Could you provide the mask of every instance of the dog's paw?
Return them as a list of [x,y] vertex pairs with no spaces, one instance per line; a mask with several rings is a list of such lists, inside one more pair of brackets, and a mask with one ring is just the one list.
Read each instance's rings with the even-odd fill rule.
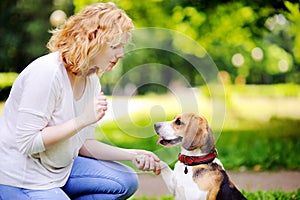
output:
[[185,190],[183,186],[181,186],[177,188],[175,196],[177,197],[174,199],[178,200],[176,199],[181,200],[186,200]]
[[156,169],[154,172],[157,176],[158,175],[161,173],[161,168],[159,167],[157,168]]
[[169,168],[168,164],[163,161],[161,161],[159,162],[161,170],[166,169],[164,168]]

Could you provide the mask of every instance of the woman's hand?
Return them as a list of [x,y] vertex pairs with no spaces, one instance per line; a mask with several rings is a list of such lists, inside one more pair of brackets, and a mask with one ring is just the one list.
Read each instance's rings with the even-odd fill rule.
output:
[[[105,115],[105,111],[107,110],[107,102],[106,98],[102,92],[100,95],[94,98],[93,102],[89,103],[86,107],[84,112],[79,116],[62,124],[57,125],[55,126],[51,126],[45,127],[42,131],[42,138],[44,145],[45,148],[48,148],[53,145],[61,141],[65,140],[69,138],[75,134],[83,128],[98,121]],[[23,150],[22,148],[22,152],[26,153],[30,153],[30,151],[25,149]]]
[[83,127],[97,122],[104,117],[105,113],[107,109],[107,100],[105,95],[104,95],[102,91],[99,96],[96,96],[92,102],[87,105],[83,113],[76,119],[76,123],[78,123],[79,127],[83,126]]
[[160,159],[153,153],[148,151],[142,150],[134,150],[135,155],[132,161],[138,169],[145,171],[152,171],[157,175],[159,175],[161,170],[159,162],[160,162]]

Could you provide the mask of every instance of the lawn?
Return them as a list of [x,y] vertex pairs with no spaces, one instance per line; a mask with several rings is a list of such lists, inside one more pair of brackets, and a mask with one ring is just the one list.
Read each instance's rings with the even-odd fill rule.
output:
[[[223,105],[226,109],[224,112],[222,105],[219,113],[219,107],[214,105],[212,99],[207,91],[207,87],[203,87],[195,89],[196,104],[188,99],[184,101],[173,94],[169,94],[161,95],[151,94],[143,96],[125,97],[109,97],[110,107],[106,117],[96,128],[96,139],[118,146],[128,148],[140,148],[152,151],[172,166],[179,150],[177,147],[166,149],[157,144],[158,136],[154,133],[153,124],[158,121],[172,120],[175,115],[184,111],[188,111],[199,112],[205,115],[212,124],[212,128],[215,132],[216,146],[219,152],[219,156],[227,170],[276,170],[280,169],[295,170],[300,170],[300,158],[298,155],[300,148],[300,85],[236,86],[230,85],[225,87],[225,95]],[[2,111],[4,102],[0,102],[0,114]],[[220,119],[220,121],[214,122],[215,119]],[[220,115],[220,118],[212,115]]]
[[[300,86],[278,85],[276,86],[246,86],[243,88],[240,86],[226,88],[226,112],[219,115],[224,115],[224,119],[222,129],[212,127],[215,132],[216,142],[216,146],[219,152],[219,156],[227,170],[276,170],[281,169],[296,170],[300,170],[300,158],[298,155],[300,148]],[[127,107],[135,109],[123,111],[124,115],[115,117],[100,124],[96,130],[96,135],[97,139],[114,145],[129,148],[142,148],[155,152],[163,160],[171,165],[177,160],[172,160],[178,153],[179,148],[170,148],[167,150],[156,143],[158,139],[153,128],[153,124],[158,121],[170,120],[177,114],[181,112],[180,104],[176,98],[171,94],[164,95],[151,95],[140,97],[133,97],[127,100]],[[209,121],[213,120],[212,116],[211,99],[203,92],[198,94],[197,99],[200,105],[195,111],[202,113],[207,117]],[[111,104],[115,105],[116,97],[111,100]],[[121,107],[113,112],[122,111]]]
[[[216,146],[219,153],[219,157],[227,170],[253,170],[257,171],[266,170],[300,170],[300,159],[299,155],[300,147],[300,85],[294,85],[246,86],[236,86],[230,85],[225,87],[225,92],[226,96],[216,100],[211,98],[210,93],[205,87],[194,89],[196,98],[196,103],[184,98],[179,98],[173,94],[166,94],[162,95],[150,94],[144,96],[124,97],[109,97],[109,110],[103,120],[96,128],[96,139],[114,145],[127,148],[140,148],[149,150],[155,153],[172,167],[179,150],[177,147],[166,149],[157,144],[158,136],[154,133],[153,124],[158,121],[171,120],[176,114],[187,111],[198,112],[204,114],[212,125],[216,139]],[[288,193],[279,191],[262,191],[251,193],[244,192],[248,199],[300,199],[300,190]],[[154,200],[155,198],[143,197],[145,198],[132,198],[132,200],[145,200],[149,199]],[[2,111],[4,102],[0,102],[0,114]],[[161,197],[161,199],[174,199],[171,197]]]
[[[247,192],[249,193],[242,191],[242,192],[247,199],[250,200],[299,200],[300,198],[300,189],[297,190],[299,191],[291,192],[273,191],[265,191],[251,192]],[[153,197],[153,198],[146,197],[142,197],[136,198],[132,197],[134,198],[130,198],[130,200],[158,200],[157,198]],[[174,200],[174,197],[165,196],[167,197],[163,197],[159,198],[159,200]]]
[[[283,170],[300,170],[300,158],[298,153],[300,149],[300,87],[293,85],[275,85],[271,86],[229,86],[225,87],[226,91],[225,104],[226,110],[225,114],[221,113],[224,118],[222,129],[212,127],[216,132],[216,146],[219,153],[219,157],[227,170],[252,170],[256,171],[285,169]],[[130,113],[120,116],[114,115],[113,120],[106,121],[98,126],[96,134],[97,139],[114,145],[129,148],[142,148],[155,152],[160,158],[168,163],[172,167],[176,160],[172,159],[177,157],[179,149],[175,148],[166,149],[155,143],[159,139],[154,132],[153,125],[156,121],[170,120],[182,110],[176,98],[171,94],[165,95],[149,95],[141,97],[135,97],[128,99],[128,105]],[[243,191],[244,195],[250,200],[272,200],[278,199],[283,200],[300,199],[300,190],[292,192],[272,191],[265,191],[249,192]],[[201,93],[196,97],[200,105],[194,110],[207,116],[209,121],[212,121],[212,108],[211,100],[204,88]],[[135,198],[133,196],[132,200],[155,200],[156,198],[145,197]],[[160,197],[161,200],[173,200],[173,197],[165,196],[167,197]],[[115,100],[111,98],[111,103],[114,105]],[[113,112],[118,112],[122,108],[118,108]]]

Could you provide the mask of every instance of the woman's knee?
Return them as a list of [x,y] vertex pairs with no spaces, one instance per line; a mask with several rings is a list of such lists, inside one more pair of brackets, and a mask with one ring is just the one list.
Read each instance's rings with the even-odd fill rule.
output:
[[65,200],[70,200],[70,198],[59,188],[55,188],[44,190],[33,190],[15,187],[14,186],[2,185],[0,183],[0,200],[22,200],[41,199],[45,199]]
[[119,163],[115,163],[112,165],[119,165],[118,168],[118,169],[115,175],[115,182],[116,180],[122,189],[119,190],[119,198],[117,199],[126,199],[133,195],[136,191],[138,188],[139,183],[137,173],[131,168],[125,165]]
[[86,158],[78,158],[75,162],[72,170],[71,175],[67,183],[63,189],[72,197],[79,197],[84,194],[90,197],[94,195],[109,195],[110,197],[114,196],[113,200],[114,199],[125,199],[129,197],[134,194],[138,187],[138,177],[135,171],[131,168],[125,165],[115,162],[106,161],[102,161]]
[[131,196],[135,193],[138,188],[139,183],[138,181],[138,177],[136,173],[137,172],[134,172],[130,167],[128,174],[127,172],[127,176],[126,174],[124,178],[124,183],[125,189],[123,194],[125,198],[127,198]]
[[22,192],[21,188],[14,187],[12,186],[4,185],[0,184],[0,200],[11,200],[15,199],[30,200],[30,199],[26,194]]

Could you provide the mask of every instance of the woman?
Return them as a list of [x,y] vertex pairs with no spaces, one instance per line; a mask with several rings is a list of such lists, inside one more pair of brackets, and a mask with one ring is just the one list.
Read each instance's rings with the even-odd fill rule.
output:
[[134,27],[130,18],[112,3],[99,3],[88,6],[81,12],[69,18],[63,26],[53,31],[48,46],[50,53],[37,59],[24,69],[15,81],[0,118],[0,200],[39,199],[125,199],[132,195],[137,189],[137,174],[131,169],[112,160],[131,160],[138,169],[159,172],[159,158],[151,152],[140,150],[131,150],[114,147],[94,140],[94,129],[95,123],[103,118],[107,109],[106,97],[102,94],[98,76],[107,71],[111,70],[123,55],[122,47],[130,40],[130,32]]

